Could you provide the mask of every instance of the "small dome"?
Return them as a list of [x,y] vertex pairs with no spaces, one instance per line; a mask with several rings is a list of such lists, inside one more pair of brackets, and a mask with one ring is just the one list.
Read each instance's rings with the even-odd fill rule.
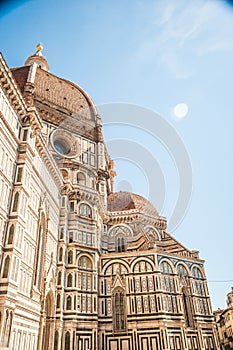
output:
[[148,200],[141,196],[133,193],[121,191],[119,192],[113,193],[108,196],[108,211],[115,212],[119,211],[123,211],[135,209],[141,213],[157,218],[159,215],[156,209],[155,208]]
[[37,65],[37,66],[46,71],[50,70],[49,69],[48,63],[46,59],[42,54],[43,47],[41,43],[40,42],[37,46],[37,50],[36,53],[28,57],[25,63],[25,66],[30,66],[34,63],[38,64]]

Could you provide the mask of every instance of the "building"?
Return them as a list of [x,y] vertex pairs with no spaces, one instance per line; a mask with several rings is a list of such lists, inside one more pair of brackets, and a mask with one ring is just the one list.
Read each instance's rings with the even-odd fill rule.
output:
[[109,155],[103,140],[100,117],[93,102],[86,92],[77,85],[50,73],[46,59],[42,54],[42,46],[38,45],[36,53],[28,58],[22,67],[9,69],[2,55],[0,59],[0,117],[0,184],[1,188],[0,207],[0,294],[0,332],[0,349],[23,350],[145,350],[218,349],[215,327],[204,269],[204,262],[196,251],[190,251],[168,233],[166,221],[146,199],[136,194],[125,192],[115,193],[113,188],[115,175],[114,164]]
[[219,341],[221,350],[229,350],[233,349],[233,287],[232,289],[227,295],[227,309],[223,310],[217,309],[219,310],[214,311],[214,314],[217,326]]

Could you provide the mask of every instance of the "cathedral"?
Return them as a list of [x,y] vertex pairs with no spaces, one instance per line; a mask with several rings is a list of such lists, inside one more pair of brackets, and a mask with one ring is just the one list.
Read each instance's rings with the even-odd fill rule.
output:
[[50,73],[48,63],[39,44],[36,53],[28,57],[23,67],[9,68],[1,54],[0,59],[0,269],[0,350],[215,350],[219,348],[204,268],[204,262],[197,251],[187,249],[168,232],[166,218],[160,215],[150,202],[137,194],[122,191],[114,192],[115,169],[103,139],[101,118],[92,99],[80,86]]

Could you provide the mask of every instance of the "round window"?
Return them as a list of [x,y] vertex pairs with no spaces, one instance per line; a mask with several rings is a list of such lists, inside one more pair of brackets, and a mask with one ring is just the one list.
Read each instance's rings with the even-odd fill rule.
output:
[[55,129],[50,135],[50,143],[53,149],[54,150],[61,156],[69,158],[73,158],[79,155],[79,151],[80,149],[79,144],[76,138],[70,133],[65,130],[61,129]]
[[69,145],[67,145],[63,140],[59,140],[59,139],[54,141],[54,147],[56,151],[62,155],[67,155],[69,153],[70,149]]

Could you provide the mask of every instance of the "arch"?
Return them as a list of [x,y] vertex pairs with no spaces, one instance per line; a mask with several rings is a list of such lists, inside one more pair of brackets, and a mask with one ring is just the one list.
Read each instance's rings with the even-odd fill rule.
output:
[[85,203],[80,203],[82,204],[79,204],[78,212],[80,216],[86,217],[88,218],[92,218],[92,210],[90,206],[91,205],[89,205]]
[[160,268],[161,274],[160,281],[161,279],[162,289],[167,293],[171,293],[175,292],[176,289],[174,280],[173,273],[174,272],[171,265],[168,261],[164,260],[160,262]]
[[164,260],[160,261],[159,267],[161,272],[164,274],[173,274],[174,272],[174,267],[171,262],[167,259],[162,259]]
[[192,284],[193,292],[196,294],[201,296],[205,296],[206,294],[205,282],[204,279],[203,274],[199,267],[198,266],[194,266],[192,269],[192,275],[193,279]]
[[133,237],[133,230],[126,224],[118,224],[113,226],[109,229],[108,236],[110,237],[114,237],[118,234],[121,234],[127,237],[129,236]]
[[4,266],[3,271],[2,278],[7,278],[9,273],[10,258],[9,255],[7,255],[4,262]]
[[203,274],[201,270],[198,266],[193,266],[192,271],[192,276],[196,279],[201,279],[205,278],[203,276]]
[[80,172],[78,172],[77,177],[77,183],[82,186],[86,186],[86,177],[84,173]]
[[161,236],[158,230],[156,229],[152,226],[146,226],[145,231],[148,235],[153,237],[155,240],[159,240],[159,241],[161,240]]
[[177,268],[176,266],[178,277],[179,275],[179,280],[181,287],[188,286],[190,285],[189,278],[189,273],[188,268],[185,264],[181,263],[178,263]]
[[187,277],[189,274],[189,270],[187,266],[183,263],[181,263],[179,262],[176,267],[177,271],[177,274],[181,277]]
[[134,273],[139,272],[148,272],[152,271],[152,265],[146,261],[142,259],[140,260],[135,264],[134,265],[133,271]]
[[93,255],[91,255],[86,252],[79,252],[76,257],[76,263],[78,266],[78,262],[81,257],[85,256],[89,258],[91,261],[93,267],[94,265],[94,260],[92,256]]
[[117,259],[113,261],[109,261],[104,265],[102,270],[104,274],[105,274],[108,268],[112,265],[118,264],[124,266],[127,272],[128,273],[130,269],[129,270],[129,266],[125,261],[118,259]]
[[[155,266],[153,262],[149,259],[145,257],[141,258],[137,258],[132,262],[131,267],[131,269],[134,273],[135,271],[135,265],[141,262],[142,261],[150,265],[151,269],[151,271],[154,271],[155,270]],[[148,272],[148,269],[147,270]]]
[[84,270],[93,270],[93,264],[91,259],[87,255],[83,255],[79,257],[78,262],[78,267]]

